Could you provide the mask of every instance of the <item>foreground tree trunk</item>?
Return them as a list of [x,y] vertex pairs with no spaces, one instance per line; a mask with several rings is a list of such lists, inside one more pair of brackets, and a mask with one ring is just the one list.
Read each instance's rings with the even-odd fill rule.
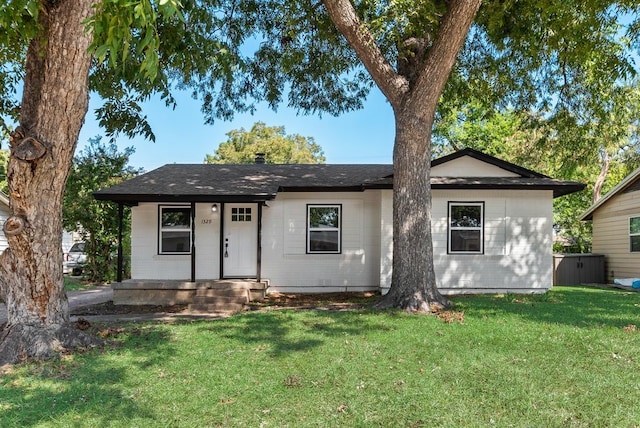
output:
[[64,288],[62,272],[62,224],[61,211],[64,189],[79,134],[88,106],[88,75],[91,59],[88,49],[91,39],[82,22],[90,16],[95,0],[62,0],[57,2],[42,1],[39,14],[40,34],[29,44],[19,126],[10,139],[10,157],[7,175],[9,187],[11,216],[7,219],[4,229],[10,247],[0,257],[0,288],[8,309],[8,322],[0,336],[0,364],[13,363],[27,357],[36,358],[48,357],[63,348],[92,345],[97,341],[69,325],[68,302]]
[[441,19],[433,42],[427,28],[422,35],[408,34],[398,47],[399,55],[396,68],[383,56],[367,26],[361,22],[350,0],[323,0],[331,19],[353,48],[393,108],[396,122],[396,136],[394,146],[393,250],[393,268],[391,289],[381,302],[379,306],[400,308],[409,311],[432,311],[448,306],[450,302],[439,293],[434,269],[431,224],[431,193],[430,180],[431,132],[437,105],[458,53],[464,43],[467,34],[482,0],[450,0],[447,11]]
[[394,147],[393,232],[393,267],[391,288],[380,304],[381,307],[401,308],[408,311],[417,311],[428,312],[449,306],[449,301],[439,293],[434,267],[431,222],[430,162],[431,158],[430,144],[424,144],[425,140],[430,141],[430,121],[421,120],[410,114],[396,115],[396,138]]

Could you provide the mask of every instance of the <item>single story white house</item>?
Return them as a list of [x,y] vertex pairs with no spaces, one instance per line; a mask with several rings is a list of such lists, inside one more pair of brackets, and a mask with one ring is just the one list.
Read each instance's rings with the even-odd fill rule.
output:
[[4,224],[7,219],[10,215],[9,202],[7,195],[0,191],[0,253],[5,250],[8,246],[7,240],[3,230],[4,230]]
[[[182,284],[237,278],[268,282],[270,291],[311,293],[376,290],[385,293],[391,285],[392,253],[392,209],[393,165],[274,165],[257,163],[243,165],[169,164],[120,184],[94,193],[96,198],[132,206],[131,259],[131,279],[120,284]],[[544,292],[552,286],[552,224],[553,199],[582,189],[584,184],[557,180],[471,149],[465,149],[433,161],[432,165],[434,262],[440,291],[444,294],[498,292]]]
[[581,220],[586,221],[592,221],[593,230],[592,245],[592,252],[605,255],[606,271],[606,281],[613,284],[616,279],[640,278],[640,167],[626,177],[617,185],[596,202],[582,215]]

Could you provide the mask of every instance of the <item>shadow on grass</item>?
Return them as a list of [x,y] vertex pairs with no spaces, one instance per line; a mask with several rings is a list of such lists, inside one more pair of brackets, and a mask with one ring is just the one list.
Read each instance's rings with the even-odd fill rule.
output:
[[288,309],[263,312],[249,313],[230,319],[226,322],[202,324],[201,330],[217,336],[236,341],[246,345],[255,345],[268,344],[271,355],[275,357],[292,352],[308,351],[324,344],[327,338],[357,336],[373,331],[391,331],[396,329],[387,317],[380,317],[370,316],[376,312],[367,308],[354,311],[301,310]]
[[[115,339],[116,343],[105,350],[94,350],[82,355],[76,353],[53,360],[10,367],[0,368],[0,427],[21,427],[65,421],[63,425],[73,420],[73,426],[109,426],[114,422],[113,418],[116,414],[119,421],[153,419],[155,410],[136,404],[136,395],[144,385],[137,385],[136,372],[131,366],[142,369],[158,364],[175,354],[168,332],[157,326],[148,326],[141,328],[114,330],[109,340]],[[121,358],[114,358],[118,354]],[[127,354],[135,356],[130,358]]]
[[640,326],[640,293],[613,289],[603,289],[587,287],[556,287],[544,294],[528,295],[512,294],[498,295],[460,296],[452,298],[457,310],[464,310],[467,315],[474,316],[487,317],[507,315],[511,314],[537,322],[561,324],[579,327],[605,327],[621,328],[631,324]]

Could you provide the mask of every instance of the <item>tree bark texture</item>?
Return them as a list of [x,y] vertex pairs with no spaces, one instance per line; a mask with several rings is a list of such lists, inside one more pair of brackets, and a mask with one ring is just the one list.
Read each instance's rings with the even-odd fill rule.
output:
[[442,18],[435,38],[421,61],[417,60],[403,66],[402,74],[384,57],[373,36],[359,18],[350,0],[323,0],[327,11],[339,31],[343,34],[392,106],[395,115],[396,131],[394,146],[393,237],[393,268],[391,289],[380,303],[380,307],[393,307],[411,311],[432,311],[449,305],[449,301],[439,293],[434,267],[431,222],[431,196],[430,177],[431,131],[438,102],[460,49],[463,45],[474,18],[480,6],[481,0],[451,0],[448,4],[448,10]]
[[88,75],[91,59],[88,49],[92,38],[82,22],[91,15],[96,0],[62,0],[57,2],[42,1],[39,14],[40,34],[28,46],[23,96],[20,115],[20,125],[10,139],[10,156],[7,173],[12,224],[22,226],[11,228],[6,235],[10,247],[0,256],[0,288],[8,309],[8,322],[0,337],[0,364],[11,363],[26,357],[45,358],[65,347],[91,344],[94,340],[69,327],[69,313],[62,272],[62,203],[66,180],[70,169],[78,137],[88,106]]

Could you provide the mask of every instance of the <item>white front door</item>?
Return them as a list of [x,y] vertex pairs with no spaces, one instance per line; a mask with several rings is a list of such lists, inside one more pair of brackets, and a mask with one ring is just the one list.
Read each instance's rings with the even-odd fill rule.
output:
[[224,277],[256,277],[257,273],[257,226],[258,222],[257,215],[257,204],[225,204],[224,215],[224,225],[223,258]]

